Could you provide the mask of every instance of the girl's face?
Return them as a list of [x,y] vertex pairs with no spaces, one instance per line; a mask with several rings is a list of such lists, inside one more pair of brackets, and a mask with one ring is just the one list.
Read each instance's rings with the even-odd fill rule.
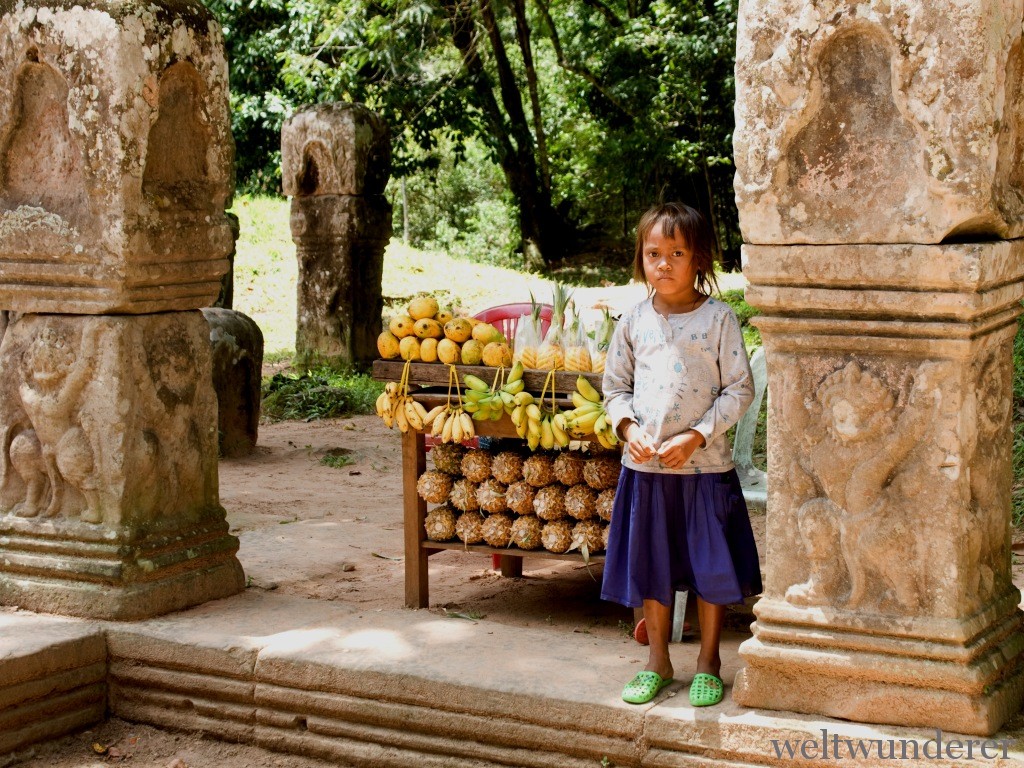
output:
[[656,222],[644,242],[642,255],[644,274],[648,283],[656,293],[666,300],[690,301],[696,292],[694,287],[697,275],[696,261],[682,234],[678,231],[670,238],[663,233],[661,222]]

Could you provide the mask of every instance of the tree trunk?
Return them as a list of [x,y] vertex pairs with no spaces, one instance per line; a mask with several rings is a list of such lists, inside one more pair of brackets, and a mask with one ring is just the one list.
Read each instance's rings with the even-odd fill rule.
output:
[[463,62],[480,105],[491,128],[499,161],[511,191],[519,206],[519,222],[524,254],[529,266],[538,260],[547,265],[559,262],[565,255],[564,227],[553,208],[550,192],[544,186],[538,171],[534,143],[520,93],[489,0],[478,0],[482,22],[488,34],[498,76],[501,104],[496,100],[493,86],[477,50],[475,24],[469,4],[455,0],[440,0],[451,22],[453,41],[463,58]]

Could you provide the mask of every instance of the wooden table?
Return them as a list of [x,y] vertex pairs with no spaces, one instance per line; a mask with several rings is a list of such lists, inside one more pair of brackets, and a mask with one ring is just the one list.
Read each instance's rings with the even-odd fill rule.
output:
[[[461,542],[435,542],[427,539],[424,524],[428,505],[417,493],[417,479],[427,469],[424,433],[411,430],[402,435],[403,516],[405,567],[405,605],[412,608],[424,608],[429,606],[428,557],[444,550],[457,550],[478,554],[499,556],[502,576],[517,577],[522,576],[522,557],[583,561],[579,552],[559,554],[542,549],[525,551],[515,547],[497,548],[484,545],[466,545]],[[409,375],[410,393],[428,409],[447,401],[448,365],[413,363]],[[519,438],[508,414],[497,421],[473,421],[478,436]],[[560,371],[555,376],[556,402],[565,409],[573,408],[568,394],[575,390],[578,373]],[[377,360],[373,366],[373,378],[384,381],[399,381],[405,362]],[[493,380],[496,369],[483,366],[457,366],[460,384],[465,374],[473,374],[488,382]],[[527,391],[539,395],[548,372],[529,370],[523,376]],[[601,374],[582,374],[600,391]],[[592,555],[588,560],[593,563],[603,562],[604,556]]]

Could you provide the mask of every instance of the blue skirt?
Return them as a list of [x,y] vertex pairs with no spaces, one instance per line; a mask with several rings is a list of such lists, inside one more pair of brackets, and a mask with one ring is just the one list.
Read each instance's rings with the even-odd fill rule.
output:
[[688,474],[643,473],[623,466],[616,491],[603,577],[601,598],[638,608],[646,598],[671,606],[675,591],[690,590],[708,603],[726,605],[741,602],[744,597],[759,594],[762,589],[758,555],[739,479],[735,469],[722,473]]

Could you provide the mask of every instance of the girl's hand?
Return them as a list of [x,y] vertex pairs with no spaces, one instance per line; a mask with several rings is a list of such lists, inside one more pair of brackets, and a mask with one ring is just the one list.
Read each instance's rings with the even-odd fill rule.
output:
[[630,422],[624,431],[628,449],[631,460],[640,464],[645,463],[654,458],[657,452],[652,437],[634,422]]
[[703,434],[691,429],[683,434],[677,435],[663,442],[656,452],[662,464],[671,469],[681,469],[690,458],[696,449],[703,446],[705,442]]

